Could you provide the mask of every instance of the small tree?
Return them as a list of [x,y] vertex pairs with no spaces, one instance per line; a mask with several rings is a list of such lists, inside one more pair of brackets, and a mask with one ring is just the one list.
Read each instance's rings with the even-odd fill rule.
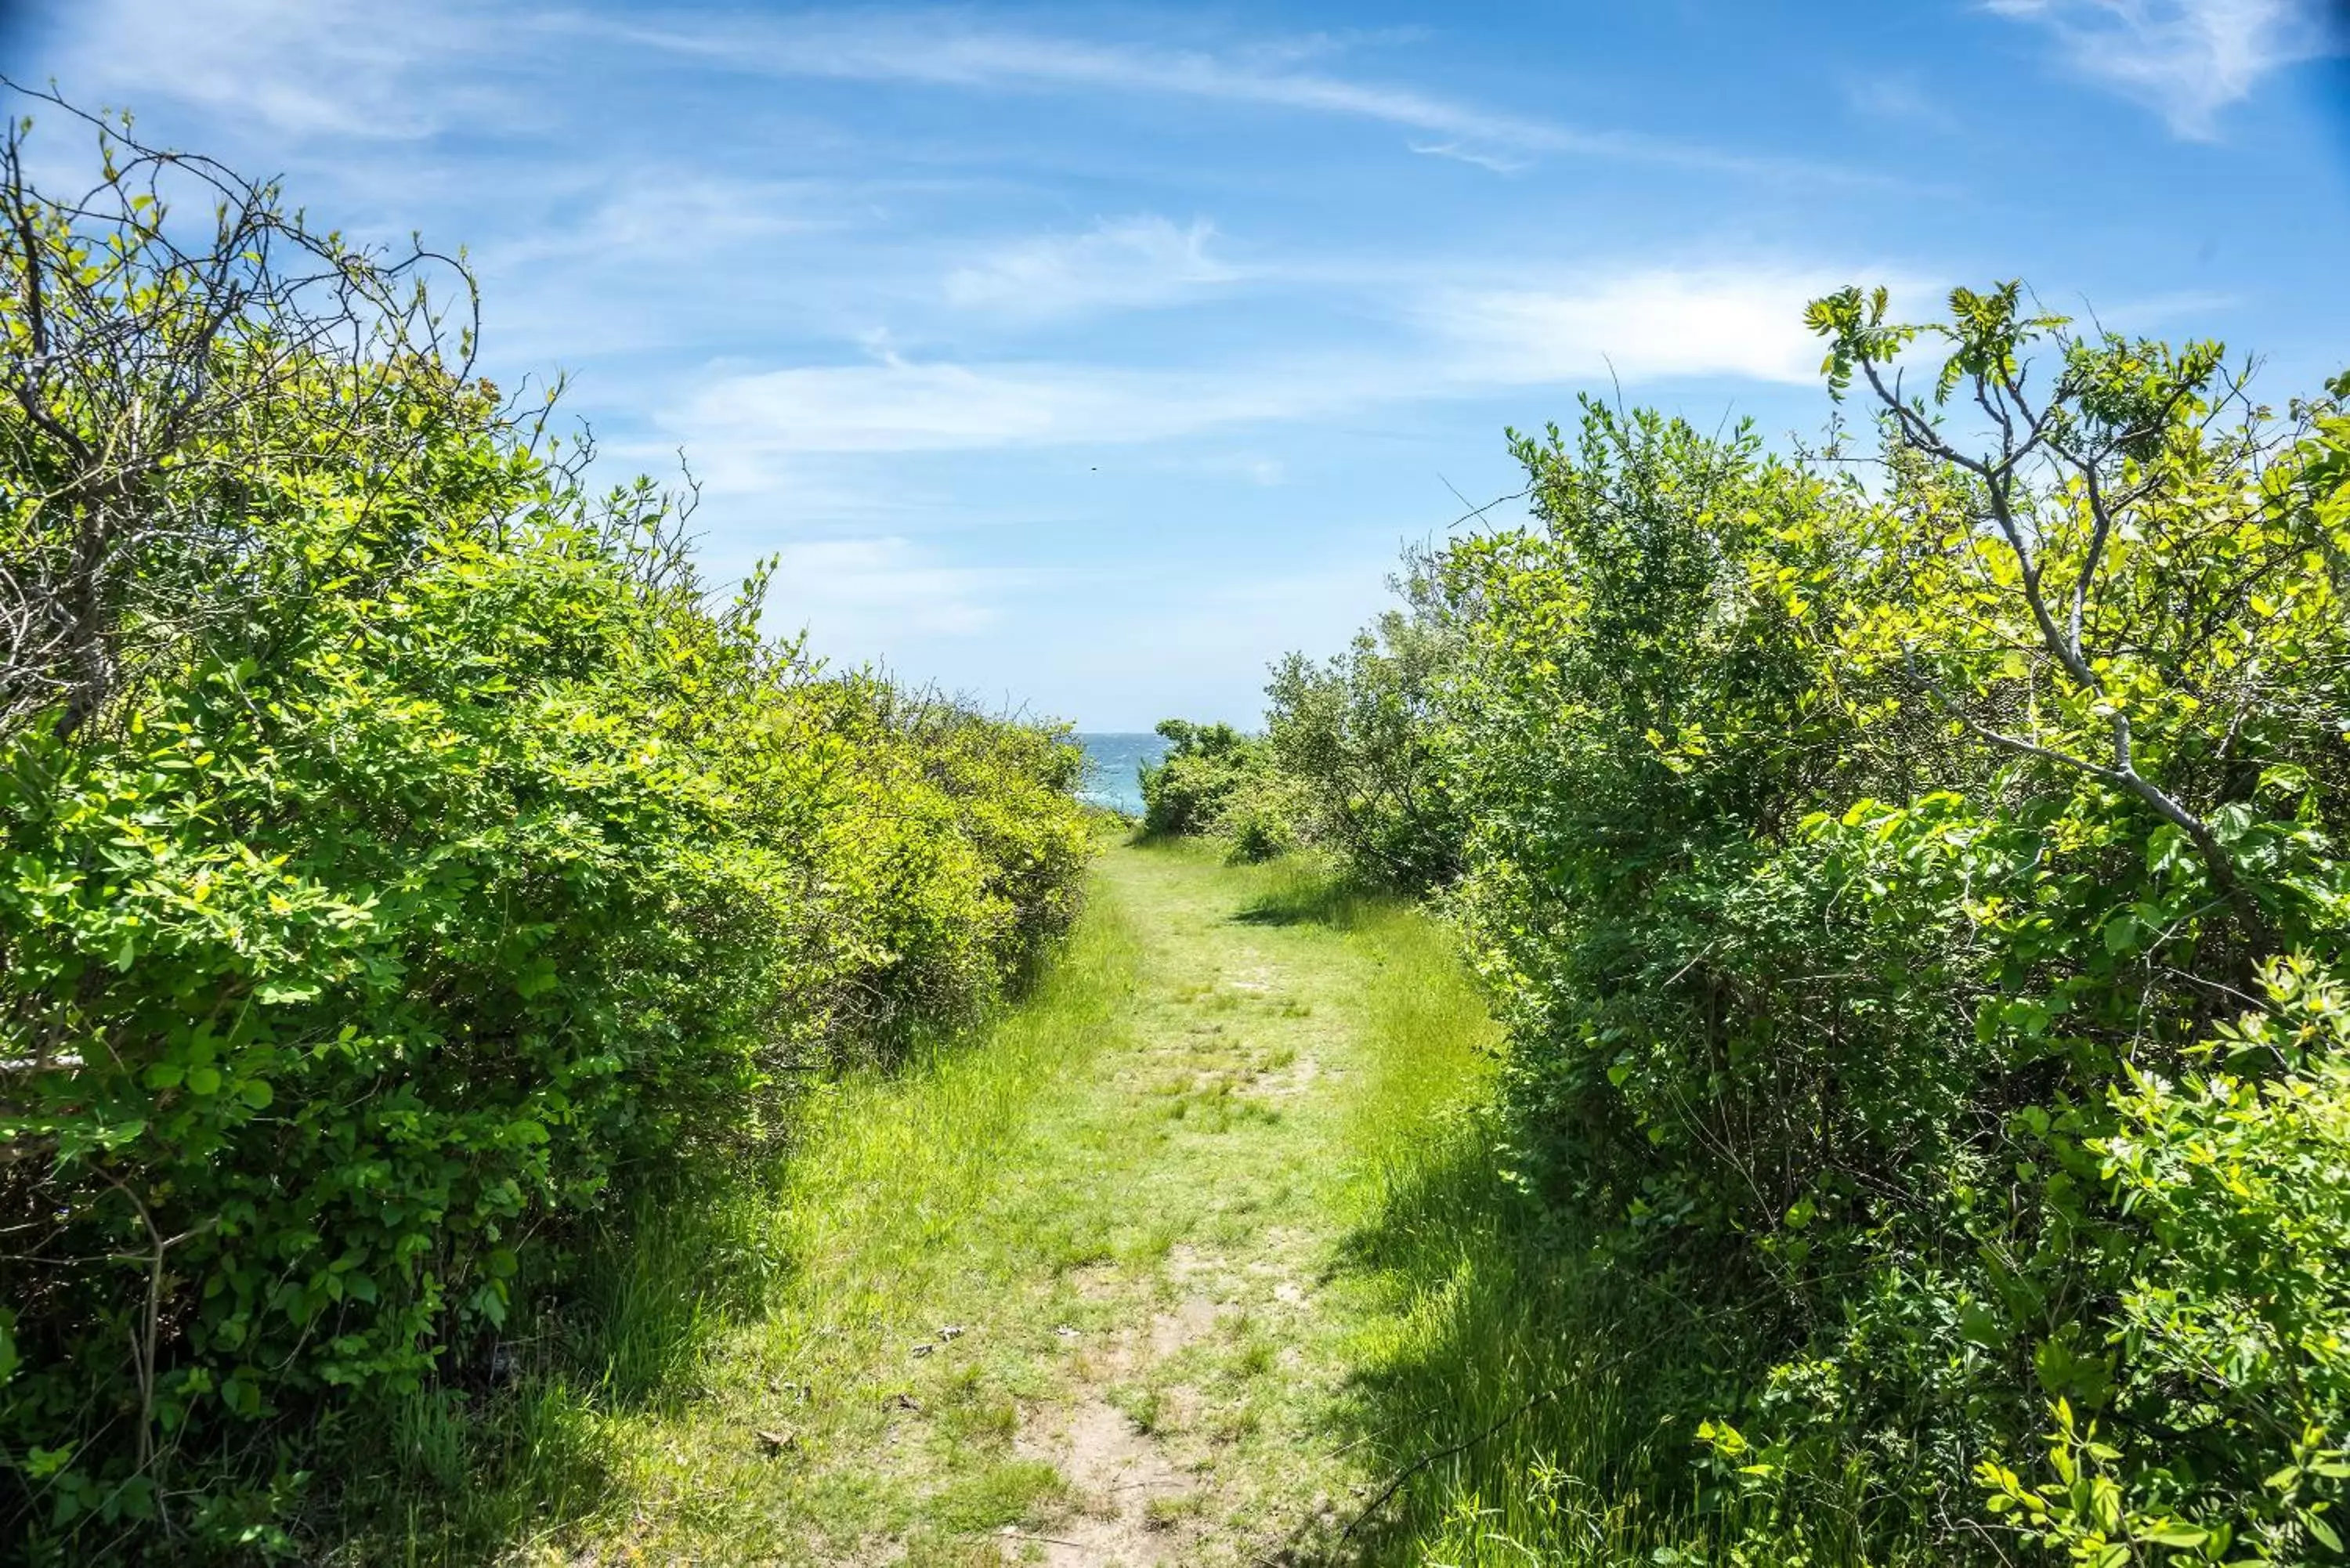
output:
[[1160,763],[1141,768],[1139,782],[1145,805],[1144,829],[1150,833],[1180,836],[1206,835],[1219,830],[1226,806],[1263,769],[1262,744],[1227,723],[1201,723],[1172,718],[1159,722],[1155,732],[1171,743]]
[[1458,870],[1461,828],[1445,790],[1436,745],[1440,683],[1457,652],[1458,635],[1439,602],[1431,563],[1415,556],[1395,586],[1408,599],[1409,609],[1386,611],[1339,656],[1319,662],[1294,651],[1274,665],[1268,697],[1266,742],[1274,768],[1295,784],[1311,836],[1336,849],[1357,874],[1400,888],[1418,889],[1442,885]]
[[[2281,421],[2249,398],[2250,364],[2230,369],[2219,343],[2163,344],[2102,331],[2078,333],[2064,317],[2026,313],[2019,284],[1953,291],[1948,324],[1888,323],[1887,291],[1849,288],[1812,304],[1806,320],[1831,345],[1825,369],[1838,397],[1861,378],[1884,414],[1898,484],[1883,564],[1898,589],[1851,641],[1855,652],[1903,671],[1911,689],[1981,742],[2091,780],[2136,800],[2182,840],[2259,956],[2314,914],[2273,872],[2284,827],[2257,819],[2255,794],[2311,795],[2313,811],[2335,815],[2345,776],[2325,731],[2350,735],[2338,634],[2350,562],[2350,524],[2316,504],[2324,476],[2282,458],[2330,405],[2297,405]],[[1907,391],[1896,358],[1922,338],[1950,347],[1929,394]],[[2054,372],[2032,362],[2042,345]],[[1952,430],[1971,418],[1972,440]]]

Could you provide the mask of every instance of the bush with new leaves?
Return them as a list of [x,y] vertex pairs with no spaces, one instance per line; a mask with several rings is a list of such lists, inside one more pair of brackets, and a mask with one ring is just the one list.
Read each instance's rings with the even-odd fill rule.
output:
[[[14,177],[5,199],[29,213],[5,268],[67,281],[45,293],[0,287],[0,327],[18,345],[57,336],[57,299],[92,314],[69,376],[19,355],[0,415],[0,478],[20,606],[0,748],[0,1402],[1,1533],[48,1562],[258,1548],[282,1539],[268,1490],[307,1466],[315,1433],[355,1429],[420,1386],[480,1376],[524,1294],[559,1299],[588,1235],[655,1180],[675,1186],[754,1156],[788,1124],[793,1082],[983,1008],[1072,919],[1088,838],[1071,794],[1080,758],[1066,736],[818,670],[758,632],[762,577],[715,607],[678,541],[675,512],[645,484],[597,497],[565,457],[432,342],[385,336],[381,314],[346,313],[359,335],[300,334],[291,294],[236,283],[251,257],[183,268],[161,209],[128,186],[113,143],[116,204],[49,205]],[[329,244],[339,274],[376,278],[375,263]],[[178,424],[125,424],[176,396]],[[282,238],[273,193],[241,188]]]
[[[1699,1555],[1809,1561],[1824,1527],[1938,1561],[2008,1561],[2020,1541],[2095,1563],[2332,1560],[2350,1445],[2345,1395],[2343,985],[2350,919],[2350,378],[2282,411],[2256,407],[2218,349],[2077,333],[2006,287],[1954,293],[1948,322],[1911,327],[1856,289],[1813,306],[1835,390],[1865,389],[1882,417],[1877,480],[1852,478],[1853,451],[1773,456],[1748,431],[1712,438],[1664,416],[1586,404],[1578,431],[1519,441],[1534,522],[1450,543],[1414,615],[1443,651],[1388,755],[1424,756],[1461,839],[1449,901],[1512,1036],[1504,1079],[1522,1144],[1512,1162],[1550,1198],[1573,1262],[1711,1317],[1731,1361],[1638,1380],[1658,1427],[1694,1444],[1641,1449],[1609,1485],[1699,1501]],[[1346,665],[1285,668],[1274,733],[1355,702],[1376,717],[1383,645],[1367,640]],[[1388,822],[1367,790],[1341,801],[1375,831]],[[1920,394],[1896,376],[1935,343]]]
[[1156,725],[1156,732],[1170,742],[1160,760],[1141,768],[1138,783],[1144,804],[1143,828],[1149,834],[1170,836],[1205,836],[1216,833],[1227,811],[1263,771],[1261,742],[1229,725],[1168,719]]

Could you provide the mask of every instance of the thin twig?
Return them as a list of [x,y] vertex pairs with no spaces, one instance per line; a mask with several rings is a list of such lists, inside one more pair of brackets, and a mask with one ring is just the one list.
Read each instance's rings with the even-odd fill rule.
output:
[[1343,1546],[1354,1534],[1356,1531],[1417,1475],[1440,1460],[1458,1455],[1496,1435],[1540,1405],[1564,1392],[1571,1384],[1560,1383],[1542,1390],[1483,1430],[1457,1444],[1425,1454],[1397,1474],[1378,1495],[1358,1511],[1339,1537],[1338,1543]]

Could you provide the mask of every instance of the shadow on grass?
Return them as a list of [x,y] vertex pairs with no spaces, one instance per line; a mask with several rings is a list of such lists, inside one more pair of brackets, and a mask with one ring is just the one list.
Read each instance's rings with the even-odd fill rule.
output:
[[1312,848],[1292,849],[1258,861],[1243,858],[1218,839],[1154,831],[1139,825],[1122,841],[1126,847],[1234,868],[1246,874],[1254,885],[1251,898],[1227,919],[1237,924],[1274,927],[1309,925],[1352,930],[1374,912],[1391,909],[1401,903],[1398,896],[1349,880],[1328,857]]
[[536,1312],[451,1363],[442,1378],[377,1409],[350,1411],[320,1436],[342,1461],[320,1468],[352,1479],[334,1495],[320,1497],[309,1524],[307,1557],[338,1563],[470,1563],[507,1560],[520,1544],[593,1516],[613,1495],[617,1480],[600,1425],[616,1415],[677,1407],[697,1396],[701,1360],[719,1330],[760,1307],[788,1264],[772,1255],[756,1211],[771,1196],[748,1180],[721,1188],[673,1180],[647,1189],[622,1216],[580,1241],[581,1258],[567,1286],[541,1293]]
[[[451,1357],[445,1379],[397,1402],[382,1423],[346,1447],[355,1483],[328,1506],[339,1562],[464,1563],[507,1561],[527,1541],[591,1519],[618,1493],[608,1428],[640,1414],[675,1414],[702,1397],[706,1357],[726,1331],[768,1312],[788,1291],[803,1260],[790,1254],[774,1216],[792,1186],[797,1148],[780,1141],[697,1166],[652,1174],[620,1210],[574,1243],[564,1279],[539,1292],[533,1315],[510,1319],[503,1332]],[[917,1080],[985,1043],[994,1023],[1052,981],[1054,963],[1043,961],[1014,981],[998,1004],[960,1023],[872,1032],[856,1054],[827,1066],[830,1080],[863,1071],[883,1084]],[[784,1113],[798,1138],[806,1132],[795,1109]]]
[[1690,1428],[1675,1412],[1690,1407],[1705,1373],[1734,1351],[1721,1322],[1669,1290],[1626,1285],[1494,1166],[1492,1121],[1487,1113],[1456,1121],[1426,1154],[1389,1171],[1383,1202],[1347,1242],[1339,1271],[1369,1276],[1388,1297],[1399,1330],[1352,1379],[1336,1414],[1336,1440],[1369,1456],[1366,1469],[1388,1479],[1371,1488],[1343,1563],[1607,1563],[1642,1561],[1690,1540],[1696,1496]]
[[[876,1301],[917,1300],[962,1265],[958,1252],[937,1245],[941,1217],[977,1212],[1039,1094],[1112,1035],[1134,974],[1140,940],[1114,898],[1094,907],[1023,999],[958,1025],[914,1031],[901,1048],[826,1075],[825,1088],[778,1119],[792,1129],[788,1147],[711,1150],[721,1174],[697,1183],[682,1166],[644,1181],[639,1203],[619,1206],[608,1231],[578,1249],[559,1308],[509,1321],[504,1334],[510,1372],[485,1394],[421,1409],[416,1464],[378,1454],[378,1482],[367,1534],[319,1532],[303,1562],[432,1563],[591,1560],[648,1528],[709,1543],[693,1561],[771,1560],[731,1534],[786,1502],[787,1487],[762,1457],[744,1453],[728,1422],[743,1366],[725,1349],[736,1328],[754,1324],[782,1333],[759,1344],[797,1356],[809,1448],[858,1429],[845,1400],[817,1401],[811,1382],[831,1378],[845,1391],[866,1374],[859,1334],[829,1337],[830,1324],[870,1315]],[[799,1520],[812,1531],[898,1529],[899,1498],[851,1488]],[[1000,1512],[1040,1484],[1037,1466],[999,1466],[974,1493],[939,1503],[956,1522]]]
[[1396,898],[1349,882],[1324,865],[1298,856],[1268,862],[1261,870],[1265,885],[1256,897],[1230,917],[1234,923],[1270,927],[1313,925],[1342,930],[1356,929],[1372,912],[1394,907]]
[[1734,1542],[1754,1562],[1800,1560],[1817,1568],[1944,1558],[1871,1550],[1860,1476],[1847,1475],[1843,1495],[1812,1494],[1788,1516],[1786,1501],[1742,1496],[1728,1470],[1710,1471],[1693,1436],[1698,1421],[1764,1381],[1771,1335],[1758,1320],[1721,1306],[1721,1282],[1614,1261],[1497,1168],[1495,1114],[1485,1108],[1452,1120],[1417,1154],[1399,1154],[1388,1171],[1383,1199],[1345,1244],[1337,1272],[1367,1277],[1388,1299],[1395,1328],[1351,1378],[1334,1413],[1332,1440],[1364,1455],[1376,1481],[1357,1505],[1350,1538],[1310,1558],[1325,1563],[1513,1566],[1729,1562]]

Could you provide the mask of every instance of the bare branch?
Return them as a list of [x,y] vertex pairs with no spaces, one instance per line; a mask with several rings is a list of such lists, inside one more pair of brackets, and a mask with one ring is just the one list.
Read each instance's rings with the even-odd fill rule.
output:
[[[68,738],[105,712],[149,664],[210,626],[232,624],[263,576],[298,569],[272,556],[270,514],[276,477],[325,462],[361,464],[352,537],[374,524],[373,506],[395,453],[426,439],[399,417],[402,384],[411,379],[467,381],[478,318],[478,295],[461,264],[415,244],[401,254],[359,251],[282,208],[275,185],[245,182],[209,159],[143,146],[119,126],[0,77],[0,88],[51,108],[96,133],[104,176],[78,196],[44,195],[26,177],[21,119],[0,140],[0,740],[38,719]],[[465,311],[456,331],[424,284],[428,272],[457,278]]]

